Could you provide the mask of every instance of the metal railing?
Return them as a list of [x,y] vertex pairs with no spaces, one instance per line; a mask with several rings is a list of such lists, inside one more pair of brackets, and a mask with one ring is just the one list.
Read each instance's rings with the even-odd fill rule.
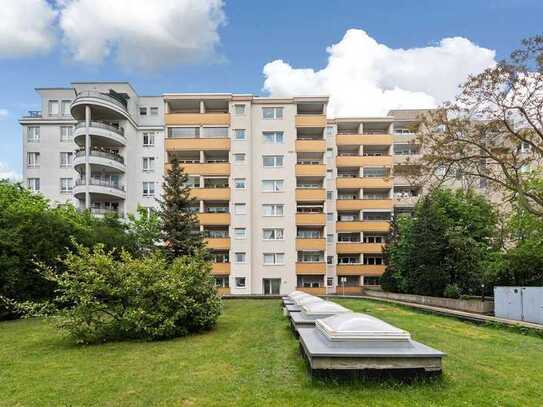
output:
[[[91,149],[90,152],[90,156],[99,157],[113,160],[118,162],[122,164],[124,164],[124,158],[121,156],[117,154],[105,151]],[[85,155],[85,149],[75,150],[75,157],[84,157]]]
[[97,215],[102,215],[113,214],[118,215],[118,210],[113,209],[99,208],[92,208],[91,206],[90,210],[92,214]]
[[[95,178],[91,178],[89,184],[92,185],[96,186],[100,186],[117,189],[123,191],[125,191],[125,187],[117,182],[113,182],[110,180],[106,180]],[[77,186],[81,186],[86,185],[86,180],[84,179],[76,179],[75,184]]]
[[[125,137],[123,128],[118,128],[114,126],[99,122],[93,121],[90,122],[90,127],[102,128],[103,129],[111,131],[122,136],[123,137]],[[82,128],[86,127],[86,124],[83,120],[82,122],[80,122],[75,125],[75,129]]]
[[28,111],[28,115],[24,117],[37,118],[41,118],[42,116],[42,111]]
[[127,110],[127,106],[119,100],[109,95],[95,91],[82,91],[77,94],[76,100],[80,97],[92,97],[104,100],[114,104],[121,108],[125,111]]

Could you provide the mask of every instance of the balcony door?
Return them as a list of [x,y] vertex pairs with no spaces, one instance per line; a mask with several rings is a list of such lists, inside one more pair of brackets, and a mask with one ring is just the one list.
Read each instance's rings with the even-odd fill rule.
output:
[[281,279],[263,279],[263,291],[264,295],[279,295],[280,291]]

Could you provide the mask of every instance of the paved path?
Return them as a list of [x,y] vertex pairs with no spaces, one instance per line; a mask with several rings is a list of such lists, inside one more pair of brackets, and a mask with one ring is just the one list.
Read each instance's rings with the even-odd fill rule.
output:
[[336,298],[342,298],[365,299],[385,302],[403,305],[419,309],[430,312],[448,316],[452,316],[460,319],[478,322],[493,322],[511,326],[523,327],[537,330],[543,332],[543,325],[522,321],[511,320],[492,316],[444,308],[396,300],[368,296],[340,295],[329,295],[329,297]]

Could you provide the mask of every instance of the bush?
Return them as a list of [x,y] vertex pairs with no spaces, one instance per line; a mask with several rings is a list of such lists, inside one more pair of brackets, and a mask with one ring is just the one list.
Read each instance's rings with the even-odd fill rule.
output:
[[69,253],[64,262],[66,271],[56,275],[49,270],[49,275],[57,285],[59,294],[56,301],[60,308],[57,318],[59,327],[67,332],[76,343],[94,343],[114,340],[129,339],[157,340],[183,336],[189,333],[213,328],[222,309],[221,299],[217,296],[209,265],[201,253],[188,257],[177,258],[171,263],[167,262],[161,253],[155,252],[144,258],[135,258],[125,251],[120,254],[120,260],[116,259],[112,252],[106,252],[100,244],[93,251],[78,245],[78,253]]
[[458,285],[454,284],[449,284],[445,289],[443,295],[444,297],[449,298],[456,299],[460,298],[461,294],[461,291]]

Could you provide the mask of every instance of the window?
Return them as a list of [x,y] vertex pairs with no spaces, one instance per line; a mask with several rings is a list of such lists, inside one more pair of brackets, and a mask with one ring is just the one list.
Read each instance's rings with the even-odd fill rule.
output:
[[330,264],[334,264],[334,256],[327,256],[327,264],[332,265]]
[[228,127],[205,127],[202,129],[202,133],[201,137],[204,138],[228,138],[229,136],[229,131]]
[[40,153],[38,152],[28,152],[27,155],[27,167],[39,167],[39,161]]
[[264,204],[263,207],[264,212],[264,216],[279,216],[277,217],[283,216],[284,210],[284,205],[282,204]]
[[235,162],[244,162],[246,158],[246,154],[244,153],[235,153],[234,155],[233,153],[234,161]]
[[200,136],[200,127],[172,127],[168,128],[168,138],[199,138]]
[[324,261],[323,257],[323,253],[318,251],[300,251],[302,252],[298,252],[298,256],[297,260],[298,262],[307,263],[319,263]]
[[60,178],[60,192],[63,193],[68,193],[72,191],[73,185],[73,179],[71,178]]
[[245,215],[246,213],[246,204],[244,203],[235,203],[234,206],[234,213],[237,215]]
[[366,177],[383,177],[387,176],[387,172],[385,168],[386,167],[365,167],[367,168],[363,168],[363,176]]
[[327,126],[326,129],[326,136],[329,137],[333,135],[334,133],[334,127],[332,126]]
[[143,196],[154,196],[155,192],[155,183],[153,182],[143,182]]
[[263,239],[266,240],[283,240],[284,236],[284,229],[280,228],[264,228],[263,231]]
[[333,277],[327,277],[327,285],[328,287],[332,287],[333,285]]
[[215,286],[218,288],[228,288],[229,286],[229,280],[228,276],[216,276],[215,279]]
[[246,286],[246,278],[244,277],[237,277],[236,276],[235,281],[236,288],[245,288]]
[[391,212],[364,212],[363,215],[363,220],[370,220],[368,221],[375,220],[390,220],[391,216]]
[[234,139],[237,140],[246,140],[246,130],[244,129],[234,129]]
[[264,260],[264,264],[267,265],[279,265],[284,264],[284,253],[265,253],[263,254]]
[[334,219],[334,214],[333,212],[331,213],[327,213],[327,221],[332,222],[336,219]]
[[236,252],[235,255],[235,263],[242,264],[246,263],[246,253],[244,252]]
[[263,139],[264,143],[278,144],[282,144],[284,140],[284,133],[282,132],[263,132]]
[[279,192],[283,190],[284,182],[283,180],[263,180],[262,182],[262,186],[263,192]]
[[244,178],[235,178],[234,181],[234,187],[237,189],[245,189],[246,187],[246,179]]
[[379,244],[385,243],[385,236],[383,235],[375,235],[368,233],[364,233],[363,239],[363,243],[381,243]]
[[283,166],[283,156],[281,155],[267,155],[263,156],[263,166],[266,168],[279,168]]
[[329,181],[330,180],[333,178],[333,170],[327,170],[326,173],[326,177]]
[[374,255],[364,255],[363,264],[368,265],[380,265],[384,264],[384,260],[383,257]]
[[39,191],[40,189],[40,178],[28,178],[27,181],[27,185],[30,190],[35,191]]
[[71,100],[62,100],[61,104],[62,114],[64,116],[69,116],[71,115],[70,110]]
[[262,109],[263,115],[263,119],[282,119],[283,117],[283,107],[263,107]]
[[332,234],[327,234],[327,243],[329,244],[333,244],[334,242],[334,235]]
[[[185,184],[185,186],[187,186],[191,188],[200,188],[200,176],[191,176],[189,175]],[[144,165],[145,167],[145,162]]]
[[58,100],[50,100],[49,103],[49,115],[59,115],[60,111],[59,110],[59,104]]
[[246,237],[246,228],[234,228],[234,238],[239,239],[245,239]]
[[150,115],[153,116],[158,116],[159,112],[158,107],[150,107]]
[[234,107],[234,111],[235,115],[244,115],[245,113],[245,104],[235,104]]
[[144,132],[143,135],[143,147],[151,147],[155,145],[155,133],[153,132]]
[[143,171],[147,172],[151,172],[155,170],[154,169],[155,157],[143,157],[142,160],[143,167]]
[[60,129],[60,142],[71,142],[73,138],[73,128],[70,126],[61,126]]
[[60,167],[63,168],[70,167],[72,164],[73,153],[71,152],[61,152],[60,155]]
[[140,116],[146,116],[147,114],[147,107],[140,107],[139,112]]
[[40,141],[40,127],[36,126],[29,126],[27,129],[27,142],[31,143],[35,143]]
[[327,191],[327,200],[333,200],[333,191]]
[[326,153],[326,158],[328,159],[332,159],[333,157],[333,149],[331,148],[327,148]]
[[338,255],[338,264],[360,264],[360,259],[358,255],[347,255],[349,256],[344,255],[340,255],[339,257]]

